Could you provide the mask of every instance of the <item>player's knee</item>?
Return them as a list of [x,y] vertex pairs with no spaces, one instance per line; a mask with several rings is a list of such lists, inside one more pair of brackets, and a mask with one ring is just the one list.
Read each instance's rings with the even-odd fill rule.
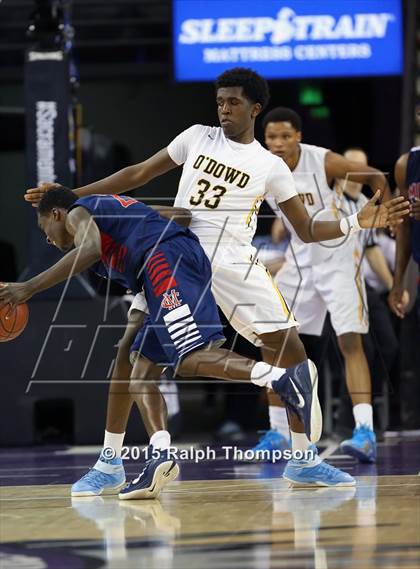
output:
[[362,339],[360,334],[352,333],[348,333],[342,335],[338,337],[338,341],[340,349],[344,357],[348,357],[353,356],[363,350]]
[[116,356],[117,363],[124,362],[129,362],[130,358],[130,349],[136,336],[125,334],[119,341],[118,345],[117,358]]
[[145,315],[141,312],[135,310],[130,314],[126,328],[123,337],[119,341],[118,345],[118,349],[116,361],[117,365],[129,362],[130,349],[135,339],[138,332],[142,325]]
[[136,378],[131,378],[130,381],[128,388],[130,395],[135,396],[142,392],[142,380],[140,380]]
[[266,363],[283,367],[289,367],[297,364],[303,361],[307,358],[304,346],[295,328],[290,330],[280,330],[276,332],[268,333],[264,334],[259,337],[263,344],[262,350],[263,358]]

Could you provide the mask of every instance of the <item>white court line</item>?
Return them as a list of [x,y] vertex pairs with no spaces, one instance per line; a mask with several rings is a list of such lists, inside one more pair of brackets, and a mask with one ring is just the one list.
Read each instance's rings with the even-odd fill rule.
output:
[[330,459],[328,460],[336,460],[334,459],[345,460],[353,461],[357,460],[356,458],[349,455],[341,454],[336,455],[327,457]]
[[[89,465],[71,466],[59,466],[37,467],[28,467],[20,468],[19,466],[19,471],[27,471],[34,472],[32,471],[64,470],[70,470],[87,469],[93,467],[90,463]],[[0,468],[0,472],[8,472],[6,471],[16,472],[16,468]]]
[[[85,455],[92,454],[99,454],[104,446],[74,446],[67,449],[54,451],[53,454],[59,456]],[[184,450],[189,450],[190,448],[197,449],[202,445],[199,443],[182,443],[171,445],[175,448],[181,451]],[[128,444],[123,446],[126,448],[133,448],[146,449],[148,445],[146,444]]]
[[325,459],[331,456],[336,450],[339,446],[339,443],[334,442],[330,442],[325,450],[321,452],[319,456],[321,459]]
[[14,474],[13,476],[11,475],[0,475],[0,478],[18,478],[45,477],[50,477],[57,476],[57,474]]
[[[198,488],[182,490],[168,487],[162,495],[162,498],[175,495],[195,494],[200,493],[210,494],[240,492],[266,492],[270,491],[273,493],[271,488],[239,488],[235,489],[231,485],[225,490],[218,488],[213,490],[206,488],[202,489]],[[16,498],[0,498],[0,502],[23,501],[48,500],[70,500],[70,493],[65,496],[24,497]],[[295,492],[306,492],[317,491],[320,487],[313,487],[309,488],[296,488]],[[274,489],[274,494],[282,494],[285,490],[289,491],[289,487],[284,486],[283,488]],[[418,483],[403,483],[398,486],[410,487],[411,486],[418,487]],[[387,487],[395,489],[395,483],[393,484],[381,484],[379,488],[383,488]],[[118,496],[110,496],[100,496],[106,500],[110,500]],[[248,481],[252,483],[257,481],[251,479]],[[19,486],[13,486],[14,490]],[[50,486],[53,488],[54,484]]]

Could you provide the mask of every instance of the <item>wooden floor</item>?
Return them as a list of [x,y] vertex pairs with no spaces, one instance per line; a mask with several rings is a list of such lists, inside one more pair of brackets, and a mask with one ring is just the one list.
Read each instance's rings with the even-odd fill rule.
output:
[[273,567],[330,569],[347,568],[420,568],[420,475],[374,476],[358,477],[358,488],[305,490],[290,489],[285,481],[280,479],[191,481],[173,482],[162,495],[160,501],[141,501],[121,502],[115,497],[69,498],[69,485],[7,486],[1,489],[0,519],[1,539],[0,569],[19,568],[122,568],[172,569],[179,568],[249,568],[268,569]]

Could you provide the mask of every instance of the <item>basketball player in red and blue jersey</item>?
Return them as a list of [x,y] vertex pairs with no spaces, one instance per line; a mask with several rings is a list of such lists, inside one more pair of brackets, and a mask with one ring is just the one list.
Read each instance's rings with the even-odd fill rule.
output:
[[[179,469],[170,452],[170,436],[166,426],[166,408],[164,399],[155,382],[159,380],[163,366],[173,366],[181,376],[203,376],[251,382],[262,387],[270,387],[282,397],[303,424],[308,438],[312,443],[320,439],[322,428],[322,416],[317,395],[317,374],[315,365],[309,360],[287,369],[274,367],[263,362],[256,362],[220,348],[224,338],[215,300],[211,292],[211,264],[195,234],[171,220],[164,219],[158,212],[138,201],[124,196],[91,196],[79,199],[70,189],[59,186],[45,193],[38,206],[38,222],[48,241],[66,254],[60,261],[42,273],[23,283],[8,283],[0,285],[0,307],[9,304],[13,306],[26,301],[35,294],[66,280],[75,274],[90,268],[103,277],[114,280],[136,292],[144,289],[150,313],[131,348],[137,354],[131,377],[130,392],[137,404],[150,437],[150,444],[153,452],[141,474],[124,488],[125,476],[116,477],[110,493],[120,490],[120,499],[155,498],[163,487],[177,476]],[[111,461],[100,459],[94,468],[105,476],[122,471]],[[356,483],[349,474],[342,484],[351,486]]]
[[[396,262],[393,287],[390,292],[388,300],[391,309],[398,317],[403,318],[405,314],[406,305],[403,300],[404,287],[403,282],[404,274],[411,256],[420,267],[420,145],[411,149],[409,153],[403,154],[398,160],[395,166],[395,179],[401,194],[409,200],[411,209],[410,217],[405,219],[397,234],[396,245]],[[420,319],[420,280],[417,295],[417,308]],[[418,109],[417,116],[420,123],[420,113]]]

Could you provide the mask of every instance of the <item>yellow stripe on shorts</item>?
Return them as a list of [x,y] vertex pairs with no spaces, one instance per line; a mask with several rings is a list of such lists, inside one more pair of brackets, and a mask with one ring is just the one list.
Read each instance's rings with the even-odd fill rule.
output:
[[355,280],[356,286],[358,293],[358,314],[359,322],[362,323],[366,320],[365,315],[365,311],[363,295],[362,293],[363,289],[363,285],[361,277],[360,268],[360,261],[361,263],[360,253],[357,249],[353,249],[353,254],[355,270]]
[[[275,290],[280,300],[281,305],[284,313],[287,318],[290,319],[288,318],[294,319],[293,315],[288,307],[288,306],[285,300],[280,291],[275,283],[271,274],[266,267],[262,267],[264,268],[266,273],[269,278],[271,283]],[[259,265],[262,266],[264,265]]]

